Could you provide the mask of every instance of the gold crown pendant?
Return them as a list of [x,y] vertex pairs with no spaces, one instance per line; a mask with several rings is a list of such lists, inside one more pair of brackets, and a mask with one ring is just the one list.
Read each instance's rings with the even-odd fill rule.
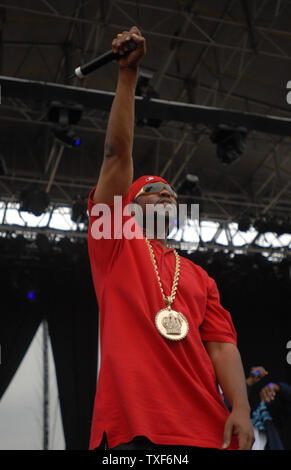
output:
[[155,321],[156,326],[161,335],[168,339],[175,340],[181,340],[188,334],[189,326],[187,319],[182,313],[172,310],[171,306],[174,301],[178,284],[180,268],[180,259],[178,253],[174,249],[174,253],[176,260],[176,265],[171,295],[169,296],[165,296],[158,270],[153,250],[149,241],[145,238],[146,243],[148,247],[150,255],[152,261],[159,285],[164,301],[167,307],[161,310],[156,314]]
[[181,340],[187,335],[189,327],[187,320],[183,314],[170,309],[166,308],[160,311],[156,314],[155,321],[156,326],[161,335],[168,339],[173,340]]

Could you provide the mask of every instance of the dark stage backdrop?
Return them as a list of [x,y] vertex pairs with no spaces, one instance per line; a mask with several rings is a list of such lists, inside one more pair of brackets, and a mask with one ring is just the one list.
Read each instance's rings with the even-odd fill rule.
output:
[[254,387],[254,391],[269,382],[284,381],[291,385],[291,365],[287,363],[287,343],[291,338],[291,292],[290,261],[284,261],[279,264],[270,263],[261,254],[248,256],[238,255],[232,258],[221,253],[204,256],[199,253],[188,255],[193,261],[200,265],[216,280],[220,295],[222,305],[230,312],[238,335],[238,345],[242,358],[246,375],[252,366],[263,366],[270,374],[259,383],[258,387]]
[[[25,252],[16,256],[14,251],[0,251],[1,318],[0,323],[0,337],[2,356],[0,391],[0,398],[12,379],[41,321],[45,318],[48,322],[56,368],[66,444],[67,449],[88,449],[91,421],[96,385],[97,367],[98,309],[92,282],[86,244],[82,244],[81,250],[53,251],[45,255],[28,256]],[[291,366],[287,362],[287,343],[291,338],[291,286],[288,263],[284,262],[279,265],[273,265],[263,259],[261,255],[252,257],[238,256],[231,258],[221,253],[209,254],[196,253],[189,255],[182,252],[182,256],[187,256],[206,270],[216,281],[220,292],[222,305],[230,311],[238,334],[238,343],[246,374],[251,366],[263,365],[269,372],[269,376],[260,386],[269,381],[284,381],[291,384]],[[35,301],[28,301],[27,292],[33,289],[36,293]],[[258,399],[258,390],[254,390],[253,403]]]
[[[0,335],[2,358],[0,386],[0,399],[12,379],[42,319],[47,319],[55,362],[66,448],[70,450],[87,450],[89,445],[90,426],[96,385],[97,367],[98,310],[90,274],[89,261],[84,257],[73,262],[66,256],[51,256],[40,260],[14,261],[0,259],[1,310]],[[36,293],[35,301],[27,300],[27,292],[33,289]]]

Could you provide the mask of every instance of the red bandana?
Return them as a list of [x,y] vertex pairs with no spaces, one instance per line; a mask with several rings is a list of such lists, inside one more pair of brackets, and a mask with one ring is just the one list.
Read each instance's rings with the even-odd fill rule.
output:
[[130,201],[133,201],[136,195],[141,189],[141,188],[147,184],[155,182],[163,182],[166,184],[168,184],[166,180],[160,177],[156,176],[148,175],[146,175],[139,178],[135,181],[132,184],[129,193],[130,197]]

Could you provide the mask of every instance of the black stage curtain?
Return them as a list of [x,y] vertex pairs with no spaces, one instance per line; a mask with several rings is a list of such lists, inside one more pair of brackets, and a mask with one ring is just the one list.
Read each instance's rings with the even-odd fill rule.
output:
[[[40,323],[45,318],[48,322],[49,332],[54,356],[66,445],[67,450],[88,450],[93,405],[96,387],[98,343],[98,307],[92,283],[88,259],[70,261],[67,257],[59,256],[57,260],[52,257],[43,258],[36,264],[25,262],[25,265],[1,259],[0,281],[2,289],[1,314],[0,326],[2,362],[1,366],[0,399],[6,390],[27,350]],[[27,292],[33,288],[37,296],[33,302],[27,298]]]
[[[231,314],[238,337],[238,345],[247,374],[251,366],[264,366],[270,373],[265,379],[270,382],[285,381],[291,385],[291,368],[286,359],[288,351],[286,347],[287,343],[291,338],[291,281],[290,260],[285,260],[278,264],[268,261],[261,254],[237,255],[231,258],[221,252],[206,255],[199,253],[195,253],[188,255],[190,259],[205,269],[216,281],[220,295],[221,303]],[[261,381],[260,386],[266,382]]]
[[1,308],[0,333],[1,343],[0,396],[1,398],[13,377],[31,342],[36,332],[41,320],[40,313],[35,306],[21,305],[12,298],[10,304],[1,302]]
[[[98,343],[98,308],[92,282],[87,250],[77,253],[74,247],[71,252],[68,246],[66,254],[58,254],[42,256],[36,260],[18,259],[13,261],[0,255],[1,314],[0,327],[2,364],[0,370],[0,397],[3,395],[28,347],[41,321],[47,318],[55,361],[65,436],[67,449],[88,449],[92,414],[96,387]],[[287,343],[291,338],[291,286],[289,262],[285,262],[275,265],[264,260],[262,256],[236,256],[233,260],[220,253],[208,257],[197,253],[188,257],[204,268],[216,281],[220,292],[222,305],[230,311],[238,334],[238,344],[247,375],[251,366],[263,365],[270,373],[259,385],[259,389],[267,382],[283,381],[291,385],[291,367],[287,362]],[[27,292],[32,288],[36,290],[36,300],[31,302],[27,298]],[[259,390],[255,387],[251,405],[256,406]]]

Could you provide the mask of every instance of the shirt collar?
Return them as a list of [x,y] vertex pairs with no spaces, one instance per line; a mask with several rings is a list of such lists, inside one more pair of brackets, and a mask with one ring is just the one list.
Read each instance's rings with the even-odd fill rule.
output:
[[168,246],[165,250],[163,247],[162,243],[160,241],[152,239],[149,239],[150,243],[154,246],[158,248],[158,249],[164,251],[162,252],[173,251],[174,249],[175,248]]

